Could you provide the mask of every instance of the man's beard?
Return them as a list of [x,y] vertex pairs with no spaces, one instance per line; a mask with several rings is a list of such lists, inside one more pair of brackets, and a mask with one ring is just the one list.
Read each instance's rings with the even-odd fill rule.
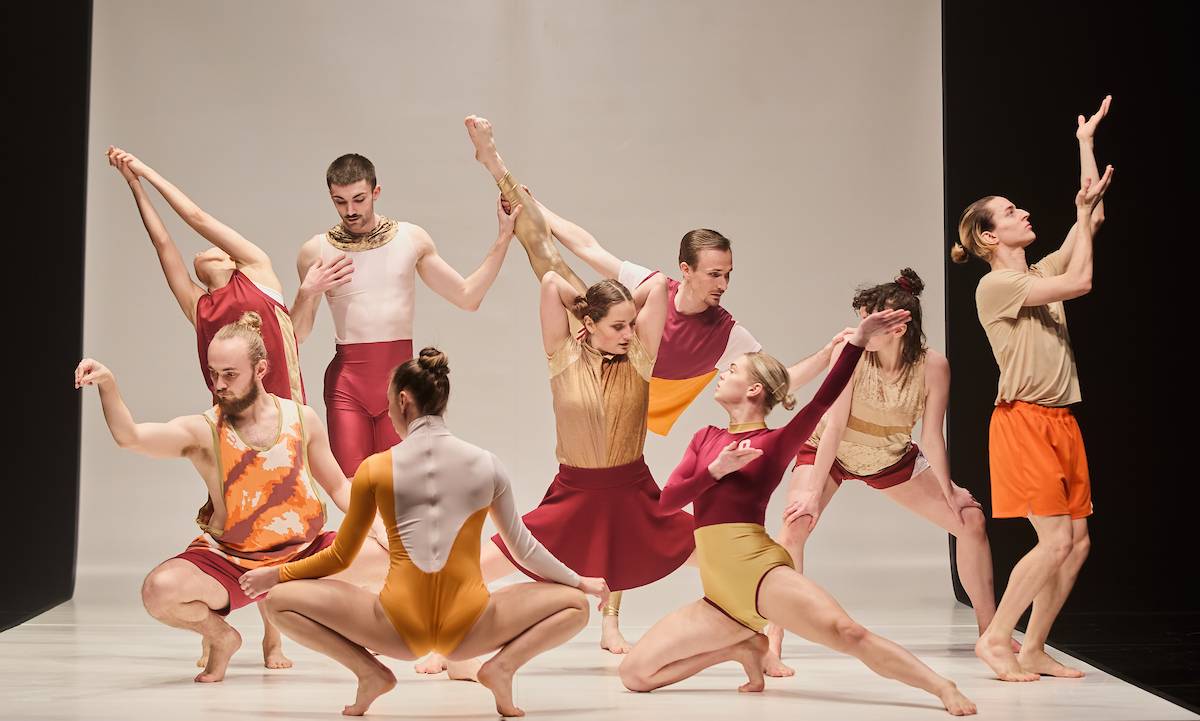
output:
[[259,387],[257,383],[252,383],[249,389],[245,395],[238,397],[217,397],[218,404],[222,411],[223,415],[231,417],[238,417],[246,410],[255,403],[259,396]]

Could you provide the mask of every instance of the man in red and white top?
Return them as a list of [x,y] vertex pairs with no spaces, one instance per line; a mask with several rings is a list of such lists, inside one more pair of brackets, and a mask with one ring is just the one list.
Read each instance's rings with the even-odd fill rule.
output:
[[518,210],[511,215],[497,209],[499,232],[481,265],[465,279],[439,255],[430,235],[422,227],[377,214],[374,206],[381,193],[374,165],[360,154],[346,154],[333,161],[326,172],[327,189],[341,219],[337,225],[302,244],[296,268],[302,281],[292,312],[298,337],[302,342],[311,331],[322,294],[327,299],[334,322],[336,352],[325,373],[324,394],[331,447],[344,473],[352,477],[365,457],[388,449],[400,442],[387,413],[387,380],[392,369],[411,358],[416,276],[432,290],[463,310],[476,311],[498,274],[508,248]]

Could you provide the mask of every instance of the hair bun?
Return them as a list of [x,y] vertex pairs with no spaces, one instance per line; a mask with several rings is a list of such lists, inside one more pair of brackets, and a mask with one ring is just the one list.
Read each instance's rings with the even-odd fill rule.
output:
[[901,270],[894,282],[904,290],[915,297],[919,297],[925,286],[925,284],[914,270],[906,267]]
[[247,311],[236,321],[236,325],[247,328],[257,333],[261,334],[262,327],[263,323],[260,315],[254,311]]
[[425,347],[420,352],[418,356],[418,363],[422,369],[436,376],[444,377],[449,375],[449,371],[448,358],[445,353],[434,347]]

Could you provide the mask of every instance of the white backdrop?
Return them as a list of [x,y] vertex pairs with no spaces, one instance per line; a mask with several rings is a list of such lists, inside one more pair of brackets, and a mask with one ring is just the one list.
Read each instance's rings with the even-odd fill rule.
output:
[[[334,3],[289,1],[176,3],[96,0],[92,64],[85,349],[113,369],[137,420],[161,420],[203,409],[209,398],[198,369],[194,335],[167,289],[127,188],[102,157],[109,143],[132,150],[211,212],[269,251],[289,299],[299,284],[293,265],[300,243],[338,221],[322,179],[330,159],[356,151],[375,161],[383,190],[379,211],[426,227],[446,259],[466,275],[477,266],[495,235],[495,186],[473,157],[461,120],[472,112],[491,118],[510,170],[549,206],[588,228],[616,254],[653,267],[674,268],[679,237],[691,227],[715,227],[734,240],[736,272],[725,306],[787,364],[808,354],[854,318],[848,306],[855,285],[890,280],[903,265],[913,266],[925,280],[925,323],[931,347],[943,348],[941,91],[939,5],[936,0],[830,2],[578,2]],[[500,276],[478,313],[463,312],[420,287],[414,345],[439,344],[451,357],[453,393],[447,420],[458,435],[496,452],[512,471],[520,505],[531,509],[554,474],[554,427],[538,332],[535,281],[515,240]],[[145,570],[186,547],[205,491],[187,461],[153,461],[117,449],[106,429],[94,391],[85,391],[79,565],[84,584],[96,572]],[[923,569],[920,583],[886,590],[900,601],[949,594],[945,536],[859,484],[847,484],[825,516],[807,554],[809,573],[838,593],[871,592],[873,567]],[[707,391],[680,420],[671,438],[650,435],[645,455],[658,480],[664,482],[696,428],[725,420]],[[323,415],[321,380],[334,345],[325,307],[300,355],[311,404]],[[700,589],[694,571],[686,570],[629,598],[649,619]],[[185,256],[206,247],[149,189]],[[768,528],[778,530],[782,491],[769,510]],[[596,275],[567,254],[585,280]]]

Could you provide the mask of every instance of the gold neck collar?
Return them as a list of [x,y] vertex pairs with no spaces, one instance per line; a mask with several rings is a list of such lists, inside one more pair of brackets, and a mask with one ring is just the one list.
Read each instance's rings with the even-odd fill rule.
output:
[[767,428],[765,421],[754,421],[752,422],[747,422],[730,424],[727,431],[731,434],[738,434]]
[[398,222],[382,215],[378,215],[378,222],[374,229],[364,234],[358,235],[350,233],[342,224],[335,225],[325,234],[331,245],[341,250],[362,251],[377,248],[387,244],[395,237],[398,229]]

